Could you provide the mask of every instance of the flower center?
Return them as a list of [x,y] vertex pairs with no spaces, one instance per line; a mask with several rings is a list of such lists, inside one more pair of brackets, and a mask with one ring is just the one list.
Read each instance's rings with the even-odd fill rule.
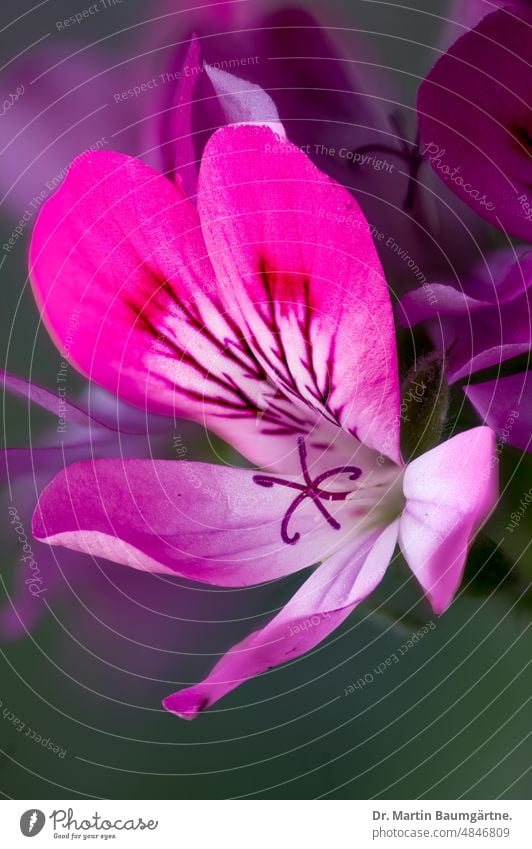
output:
[[355,466],[341,466],[332,468],[312,479],[307,465],[307,452],[304,437],[298,437],[297,441],[299,457],[304,483],[298,483],[267,475],[255,475],[252,480],[257,484],[264,487],[271,487],[277,485],[294,489],[299,493],[288,508],[281,523],[281,539],[287,544],[294,545],[300,538],[300,533],[296,531],[291,537],[288,532],[288,527],[290,520],[297,509],[307,498],[311,499],[324,518],[333,529],[339,530],[341,526],[326,508],[322,502],[327,501],[343,501],[351,494],[352,490],[331,492],[321,488],[321,484],[332,477],[344,473],[348,475],[348,479],[353,481],[359,478],[362,473],[361,469]]

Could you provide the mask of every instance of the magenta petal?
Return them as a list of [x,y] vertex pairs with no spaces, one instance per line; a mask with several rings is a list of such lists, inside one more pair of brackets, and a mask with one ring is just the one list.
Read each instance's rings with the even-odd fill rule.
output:
[[465,393],[485,423],[491,427],[498,435],[502,442],[507,442],[522,450],[531,451],[532,423],[532,379],[531,372],[527,372],[499,378],[496,380],[470,385],[463,388]]
[[207,145],[201,165],[198,204],[203,231],[227,309],[236,303],[249,345],[269,377],[287,394],[293,395],[369,445],[399,462],[398,428],[394,427],[400,407],[394,326],[389,293],[367,223],[355,200],[346,190],[319,171],[306,155],[263,126],[235,126],[218,129]]
[[532,237],[532,160],[530,156],[531,119],[530,114],[530,92],[532,88],[532,40],[528,35],[532,21],[532,11],[521,8],[517,16],[510,10],[499,10],[482,19],[475,29],[465,34],[439,59],[420,87],[417,105],[420,132],[425,154],[436,172],[452,191],[480,215],[510,234],[530,241]]
[[375,531],[363,540],[347,546],[319,567],[278,614],[263,628],[253,633],[235,646],[219,660],[207,678],[200,684],[177,692],[165,698],[163,704],[166,709],[185,719],[193,719],[200,712],[249,679],[285,662],[296,658],[313,648],[341,624],[359,602],[365,599],[381,581],[391,559],[397,539],[398,525],[397,520],[383,531]]
[[[224,310],[218,294],[218,287],[205,247],[197,213],[181,188],[142,163],[119,154],[101,153],[75,161],[62,187],[43,208],[34,231],[31,249],[32,281],[47,326],[61,351],[68,339],[69,362],[113,394],[147,411],[190,418],[219,433],[249,458],[263,466],[280,466],[280,460],[295,450],[295,436],[314,430],[316,415],[282,396],[256,361],[233,316],[234,303]],[[279,435],[292,437],[289,444],[277,439]]]
[[407,466],[404,477],[404,494],[407,502],[400,521],[399,542],[407,562],[426,593],[435,613],[441,613],[448,607],[461,581],[469,547],[476,533],[495,505],[498,493],[497,459],[495,453],[495,434],[490,428],[480,427],[462,433],[443,443],[415,460]]
[[[63,185],[42,209],[32,236],[30,271],[35,294],[47,326],[61,351],[68,335],[70,361],[87,376],[130,403],[162,413],[174,412],[176,381],[187,382],[175,369],[194,374],[194,366],[186,363],[185,352],[179,351],[174,325],[182,324],[186,298],[190,299],[202,285],[214,288],[213,275],[205,251],[196,213],[181,189],[137,160],[114,153],[101,153],[74,162]],[[198,328],[189,327],[189,335],[198,340]],[[181,402],[185,410],[190,406],[185,395]]]
[[[223,586],[247,586],[271,580],[313,564],[327,556],[346,539],[345,533],[328,525],[308,497],[291,518],[290,532],[301,534],[296,545],[287,544],[281,537],[281,522],[300,491],[283,485],[266,488],[254,482],[257,472],[188,461],[103,459],[76,463],[63,469],[42,492],[33,518],[33,534],[39,540],[84,552],[141,570],[175,574],[197,581]],[[350,507],[338,501],[336,518]]]

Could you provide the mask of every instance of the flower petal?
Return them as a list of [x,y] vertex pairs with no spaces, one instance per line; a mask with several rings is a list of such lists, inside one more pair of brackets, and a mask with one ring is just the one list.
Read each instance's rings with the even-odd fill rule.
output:
[[486,16],[475,28],[458,39],[433,67],[419,89],[417,106],[420,132],[426,155],[437,174],[458,196],[481,216],[511,234],[528,240],[532,239],[532,178],[530,96],[532,85],[532,39],[525,37],[532,22],[532,12],[520,7],[518,14],[503,9]]
[[[297,435],[315,429],[317,416],[283,397],[256,361],[230,310],[224,311],[218,295],[218,288],[202,237],[197,214],[181,188],[140,162],[115,153],[98,153],[75,161],[62,187],[43,208],[34,231],[31,249],[31,271],[35,293],[48,329],[70,363],[112,393],[141,408],[160,413],[188,417],[216,431],[255,462],[267,466],[279,466],[279,459],[294,451]],[[289,448],[280,440],[256,437],[291,435]]]
[[394,422],[398,416],[399,394],[394,326],[389,294],[367,223],[356,202],[345,189],[320,172],[300,150],[283,141],[265,126],[235,126],[219,129],[207,144],[200,170],[198,204],[203,232],[227,308],[236,302],[240,311],[239,321],[251,349],[272,381],[286,394],[302,400],[309,406],[366,443],[400,463],[398,437]]
[[[196,306],[188,301],[201,291],[201,284],[214,288],[214,279],[204,248],[196,213],[179,188],[140,162],[118,154],[102,153],[76,160],[59,192],[44,206],[34,231],[31,249],[31,271],[36,297],[42,308],[44,320],[60,349],[67,344],[70,359],[81,371],[114,393],[141,407],[148,406],[164,413],[173,413],[178,379],[197,392],[208,377],[193,378],[194,364],[188,364],[177,340],[176,325],[182,330],[188,319],[189,337],[201,345],[203,321],[194,313]],[[181,402],[185,410],[195,403],[184,394]],[[77,325],[73,330],[67,324],[73,315]]]
[[364,539],[344,548],[316,570],[278,614],[263,628],[254,632],[225,654],[202,683],[179,691],[165,698],[162,705],[184,719],[193,719],[200,712],[252,677],[299,656],[313,648],[341,624],[358,604],[368,596],[382,580],[393,553],[397,539],[398,525],[397,520],[383,531],[375,531]]
[[341,501],[334,502],[334,516],[341,528],[330,527],[310,498],[305,498],[290,519],[290,534],[301,534],[297,544],[286,544],[281,535],[282,520],[302,490],[281,484],[266,487],[255,482],[256,472],[188,461],[103,459],[76,463],[62,470],[42,492],[34,515],[33,534],[40,541],[81,551],[142,570],[181,575],[192,580],[223,586],[247,586],[271,580],[313,564],[325,557],[351,537],[357,505]]
[[250,82],[213,66],[206,64],[205,71],[213,87],[223,114],[224,123],[231,124],[251,123],[267,124],[271,125],[274,132],[284,137],[284,129],[280,121],[278,112],[274,103],[267,93],[258,85]]
[[486,520],[497,500],[497,459],[494,452],[495,434],[490,428],[480,427],[462,433],[443,443],[410,463],[405,472],[403,485],[406,504],[400,522],[399,543],[407,562],[426,593],[435,612],[440,614],[448,607],[462,579],[469,545],[480,527]]
[[532,373],[528,371],[523,373],[508,376],[485,382],[464,387],[464,392],[486,424],[492,428],[505,441],[524,451],[532,450],[531,444],[532,428]]

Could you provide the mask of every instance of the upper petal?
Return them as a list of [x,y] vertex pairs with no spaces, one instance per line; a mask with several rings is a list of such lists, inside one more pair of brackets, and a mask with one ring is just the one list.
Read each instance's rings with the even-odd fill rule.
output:
[[532,239],[532,159],[530,143],[532,128],[530,93],[532,89],[532,40],[529,36],[532,13],[520,6],[518,14],[502,9],[488,15],[472,30],[459,38],[437,62],[420,87],[417,104],[420,134],[426,154],[435,171],[448,186],[480,215],[511,234],[528,240]]
[[381,581],[387,568],[397,541],[398,521],[382,531],[376,531],[343,549],[316,570],[278,614],[263,628],[253,633],[235,646],[219,660],[205,680],[198,685],[178,691],[164,699],[164,707],[181,717],[189,720],[250,678],[309,651],[340,625],[358,603],[365,599]]
[[367,223],[356,202],[345,189],[320,172],[303,152],[280,139],[265,126],[235,126],[220,129],[210,138],[201,163],[198,202],[202,228],[226,307],[236,302],[239,308],[239,323],[251,348],[267,374],[286,395],[295,397],[396,461],[400,460],[396,421],[400,404],[394,327],[389,294]]
[[221,434],[249,458],[263,466],[281,466],[289,472],[297,433],[309,433],[319,427],[316,414],[281,395],[257,362],[236,321],[234,303],[222,306],[214,273],[207,254],[196,211],[180,187],[137,160],[119,154],[102,152],[79,158],[71,167],[63,185],[42,209],[34,231],[31,248],[31,273],[34,289],[45,322],[63,356],[93,380],[130,403],[152,411],[189,417]]
[[400,520],[399,542],[406,560],[426,593],[435,612],[442,613],[450,603],[461,581],[470,543],[496,503],[498,492],[497,458],[495,454],[495,434],[490,428],[480,427],[461,433],[411,462],[405,471],[403,486],[406,504]]
[[183,357],[176,348],[174,325],[183,321],[192,288],[213,285],[213,274],[206,255],[195,211],[178,187],[138,161],[115,153],[101,153],[79,158],[72,165],[60,190],[44,205],[33,233],[30,256],[30,271],[35,294],[45,322],[58,347],[84,374],[129,401],[169,413],[175,408],[176,365]]

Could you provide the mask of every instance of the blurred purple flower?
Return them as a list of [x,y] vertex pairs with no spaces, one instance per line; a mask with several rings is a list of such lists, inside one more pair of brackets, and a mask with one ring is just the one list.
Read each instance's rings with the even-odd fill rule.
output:
[[2,145],[0,149],[0,192],[5,206],[24,218],[26,223],[33,218],[44,201],[60,185],[72,160],[83,151],[108,147],[131,152],[138,151],[137,132],[133,124],[133,102],[119,110],[113,108],[112,93],[122,91],[128,82],[127,68],[121,64],[121,57],[109,54],[98,48],[89,49],[72,44],[68,47],[55,44],[49,47],[41,47],[21,56],[2,75],[2,100],[17,90],[22,90],[21,96],[2,117]]
[[420,86],[417,103],[419,126],[423,153],[440,179],[480,216],[508,234],[530,241],[532,237],[532,155],[532,123],[530,107],[530,93],[532,89],[532,39],[526,36],[532,24],[532,11],[521,6],[517,13],[511,8],[496,11],[484,18],[475,28],[459,38],[437,62]]
[[[456,262],[467,263],[475,257],[474,240],[462,238],[470,232],[481,246],[485,236],[478,220],[437,178],[420,154],[411,115],[384,64],[373,53],[366,40],[350,31],[349,57],[341,50],[342,15],[331,28],[332,35],[306,10],[284,6],[272,12],[268,3],[243,3],[230,1],[191,10],[162,2],[153,7],[153,20],[135,29],[127,50],[105,53],[99,45],[68,50],[62,45],[34,51],[29,60],[22,56],[3,79],[5,96],[22,82],[26,92],[3,119],[9,141],[0,155],[0,189],[27,225],[47,197],[59,186],[74,156],[88,149],[117,149],[139,157],[156,168],[180,177],[189,196],[195,197],[198,166],[207,140],[217,127],[237,120],[231,108],[235,91],[252,83],[268,94],[293,143],[301,147],[320,168],[351,190],[369,221],[383,267],[397,289],[404,292],[437,269],[448,269]],[[257,107],[259,95],[255,88],[255,119],[265,121],[269,117]]]
[[[145,120],[151,141],[146,147],[163,153],[162,170],[179,174],[189,195],[195,197],[198,167],[206,141],[217,127],[244,118],[228,111],[227,105],[248,81],[268,93],[292,143],[301,148],[319,168],[347,187],[355,196],[371,226],[373,236],[383,267],[398,289],[406,290],[418,282],[412,267],[428,276],[432,270],[472,261],[486,236],[479,218],[444,187],[421,156],[409,108],[404,106],[390,73],[362,37],[350,32],[350,56],[346,56],[325,27],[304,9],[285,7],[270,13],[264,4],[225,3],[215,8],[223,10],[221,19],[207,11],[199,11],[194,21],[187,16],[187,29],[177,23],[179,47],[171,50],[167,68],[172,81],[160,91],[164,99],[155,110],[161,121]],[[254,116],[259,122],[270,120],[266,106]],[[157,158],[150,159],[155,168],[161,165]],[[220,76],[229,71],[224,77],[228,85],[221,84]],[[220,72],[217,79],[207,68]]]
[[[452,281],[431,284],[409,293],[400,300],[399,317],[403,326],[412,327],[424,321],[436,347],[445,352],[449,383],[469,380],[477,373],[529,353],[531,348],[532,254],[529,250],[504,249],[487,257],[466,277],[460,279],[461,289]],[[532,398],[528,388],[528,373],[524,372],[490,381],[465,385],[464,391],[482,418],[500,434],[504,431],[509,443],[528,451],[532,429]]]

